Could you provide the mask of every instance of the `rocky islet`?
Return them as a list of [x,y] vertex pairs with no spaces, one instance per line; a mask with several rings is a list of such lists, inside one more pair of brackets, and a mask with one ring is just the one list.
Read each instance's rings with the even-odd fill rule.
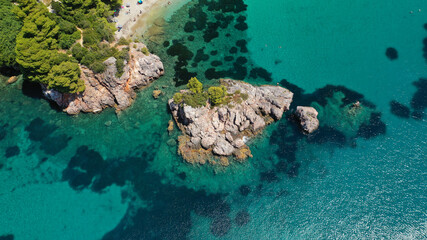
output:
[[[227,96],[234,99],[227,104],[223,104],[218,106],[212,106],[208,101],[205,106],[197,107],[188,106],[185,102],[176,102],[171,98],[168,103],[172,114],[177,124],[183,133],[179,138],[179,144],[178,151],[187,162],[204,164],[207,161],[215,165],[216,160],[210,156],[221,157],[228,157],[233,155],[237,160],[242,160],[248,157],[252,156],[249,148],[246,144],[248,139],[258,134],[267,125],[282,118],[284,112],[288,110],[292,101],[293,93],[283,87],[266,85],[257,87],[244,82],[228,79],[221,79],[221,85],[226,87]],[[219,158],[220,165],[228,165],[228,161]],[[240,97],[245,95],[244,100]]]

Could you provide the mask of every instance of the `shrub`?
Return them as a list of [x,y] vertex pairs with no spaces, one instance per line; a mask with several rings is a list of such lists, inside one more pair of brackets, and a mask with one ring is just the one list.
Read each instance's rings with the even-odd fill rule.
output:
[[129,45],[129,41],[123,37],[121,37],[118,42],[117,44],[120,45]]
[[243,100],[246,101],[248,98],[248,94],[246,93],[241,93],[240,95]]
[[84,56],[88,54],[88,50],[80,45],[81,44],[75,44],[72,49],[71,51],[74,58],[75,58],[79,61],[81,61],[82,60]]
[[102,62],[98,61],[94,62],[94,63],[90,65],[90,69],[92,69],[94,73],[101,73],[105,71],[105,66]]
[[208,99],[208,97],[207,93],[188,93],[190,94],[185,94],[183,95],[183,99],[184,103],[192,107],[198,107],[205,106]]
[[48,87],[53,88],[62,92],[69,92],[71,93],[82,92],[86,89],[83,81],[80,77],[80,71],[79,67],[77,63],[70,62],[66,62],[62,62],[61,64],[53,66],[48,75]]
[[92,64],[97,60],[96,54],[93,52],[87,52],[87,54],[82,58],[80,62],[81,62],[81,64],[89,67]]
[[174,103],[178,104],[179,103],[183,100],[183,94],[182,94],[178,92],[179,93],[176,93],[174,94],[173,99]]
[[202,93],[203,89],[203,84],[199,81],[198,80],[196,77],[192,77],[189,81],[187,85],[187,88],[194,93]]
[[73,34],[76,30],[77,32],[77,30],[74,24],[68,21],[64,20],[60,21],[59,25],[60,31],[66,34]]
[[145,47],[141,49],[141,51],[144,55],[148,56],[150,54],[149,50]]
[[218,105],[222,103],[225,95],[224,89],[221,85],[221,87],[210,87],[208,90],[210,100],[213,105]]

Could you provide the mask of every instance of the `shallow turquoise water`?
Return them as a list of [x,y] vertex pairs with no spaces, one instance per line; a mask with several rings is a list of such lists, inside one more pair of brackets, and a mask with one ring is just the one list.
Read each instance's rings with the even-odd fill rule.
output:
[[[395,100],[410,108],[410,114],[426,105],[425,96],[411,105],[414,94],[419,90],[414,85],[419,79],[427,77],[427,59],[423,58],[423,39],[427,37],[427,31],[423,26],[427,21],[427,4],[422,1],[287,1],[273,0],[266,2],[247,0],[247,11],[226,12],[227,6],[208,7],[207,1],[201,0],[186,5],[171,17],[162,37],[146,37],[151,49],[164,60],[167,74],[141,93],[132,107],[118,115],[109,110],[97,115],[82,115],[70,117],[53,109],[48,103],[20,83],[9,86],[0,83],[0,182],[0,236],[13,235],[15,239],[303,239],[425,239],[427,234],[427,178],[426,115],[421,119],[401,117],[391,113],[390,101]],[[322,126],[317,135],[307,137],[299,133],[292,122],[285,119],[268,127],[263,135],[253,140],[250,146],[255,157],[242,164],[233,164],[228,168],[186,165],[177,155],[173,140],[180,134],[176,130],[170,137],[166,130],[169,117],[165,105],[168,98],[185,83],[184,77],[175,79],[177,62],[208,85],[214,83],[205,72],[216,60],[222,62],[213,77],[240,77],[254,84],[276,83],[284,79],[306,91],[294,101],[313,105],[320,111],[335,114],[333,118],[321,117]],[[381,113],[381,123],[359,134],[342,123],[350,120],[342,114],[342,106],[320,91],[313,95],[308,95],[327,84],[340,85],[364,95],[354,98],[374,103],[373,111]],[[208,43],[204,41],[205,30],[184,31],[184,25],[191,20],[189,12],[201,13],[201,9],[207,13],[207,22],[213,22],[216,14],[233,17],[232,24],[218,30],[219,34]],[[183,63],[165,51],[174,45],[173,40],[183,44],[196,56],[198,50],[203,48],[204,55],[194,68],[195,57]],[[237,46],[237,53],[232,54],[228,51],[241,39],[247,39],[248,53]],[[234,27],[238,16],[246,16],[247,30],[240,31]],[[271,78],[259,76],[251,77],[250,70],[260,68],[272,73]],[[384,55],[388,46],[398,50],[398,58],[392,61]],[[161,88],[166,94],[158,100],[152,100],[151,93],[154,88]],[[231,71],[239,56],[246,70]],[[352,101],[354,93],[342,89]],[[222,60],[227,56],[234,56],[232,61]],[[324,91],[335,91],[332,86]],[[164,48],[164,41],[171,45]],[[205,17],[195,14],[199,20]]]

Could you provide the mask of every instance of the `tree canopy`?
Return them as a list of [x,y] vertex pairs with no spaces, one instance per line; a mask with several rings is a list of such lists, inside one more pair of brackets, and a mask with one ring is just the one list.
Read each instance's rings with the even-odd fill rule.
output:
[[56,89],[62,92],[71,92],[69,93],[83,92],[85,88],[84,82],[80,78],[80,72],[79,65],[73,62],[65,61],[58,65],[53,66],[51,70],[48,75],[48,87]]
[[21,31],[22,23],[12,10],[13,6],[10,0],[0,0],[0,67],[7,66],[5,67],[10,67],[16,64],[15,58],[16,58],[15,50],[16,36]]
[[[89,67],[95,72],[102,72],[105,67],[102,62],[112,55],[118,59],[116,63],[120,73],[122,73],[123,63],[128,56],[126,50],[120,51],[105,44],[100,44],[104,40],[109,41],[113,40],[114,24],[107,21],[107,17],[112,15],[112,7],[120,6],[122,0],[70,0],[54,1],[51,5],[54,13],[50,13],[45,5],[35,0],[17,0],[18,6],[14,7],[9,0],[0,0],[0,26],[7,26],[1,28],[0,32],[11,32],[15,34],[1,34],[0,38],[1,42],[0,66],[18,63],[25,77],[30,80],[44,84],[49,88],[53,88],[59,91],[74,93],[84,91],[84,83],[80,76],[79,62]],[[71,49],[72,56],[60,53],[60,49]],[[80,29],[83,34],[83,46],[75,42],[81,37]]]
[[203,89],[203,85],[196,77],[192,77],[189,81],[187,85],[187,88],[194,93],[202,93]]

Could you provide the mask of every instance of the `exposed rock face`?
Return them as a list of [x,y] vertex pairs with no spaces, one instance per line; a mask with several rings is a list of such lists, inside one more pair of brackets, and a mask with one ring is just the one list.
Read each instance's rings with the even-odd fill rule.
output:
[[134,90],[148,85],[153,81],[163,75],[164,71],[163,65],[158,56],[151,54],[146,56],[139,50],[146,46],[141,43],[132,43],[129,52],[129,61],[125,63],[124,72],[120,78],[116,78],[116,59],[113,57],[108,58],[104,63],[106,66],[104,73],[96,74],[85,66],[81,66],[81,77],[85,83],[85,92],[78,94],[61,93],[52,89],[47,89],[43,86],[43,93],[49,99],[54,101],[69,114],[77,114],[80,112],[99,112],[108,107],[114,107],[119,110],[129,107],[136,95]]
[[227,93],[232,94],[241,93],[241,95],[247,94],[247,98],[241,100],[241,102],[233,102],[225,106],[212,107],[208,104],[203,107],[194,108],[183,103],[177,105],[171,98],[168,103],[173,116],[178,125],[184,134],[180,139],[180,143],[179,152],[185,160],[191,163],[204,163],[212,154],[216,156],[229,156],[233,155],[238,159],[243,159],[251,155],[250,151],[246,144],[247,139],[257,134],[268,124],[281,118],[284,111],[288,110],[292,101],[293,93],[286,89],[278,86],[262,86],[256,87],[244,82],[228,79],[224,79],[221,83],[227,87]]
[[312,107],[308,107],[298,106],[295,115],[299,118],[301,126],[304,131],[308,133],[311,133],[316,130],[319,126],[319,121],[317,118],[318,112]]

